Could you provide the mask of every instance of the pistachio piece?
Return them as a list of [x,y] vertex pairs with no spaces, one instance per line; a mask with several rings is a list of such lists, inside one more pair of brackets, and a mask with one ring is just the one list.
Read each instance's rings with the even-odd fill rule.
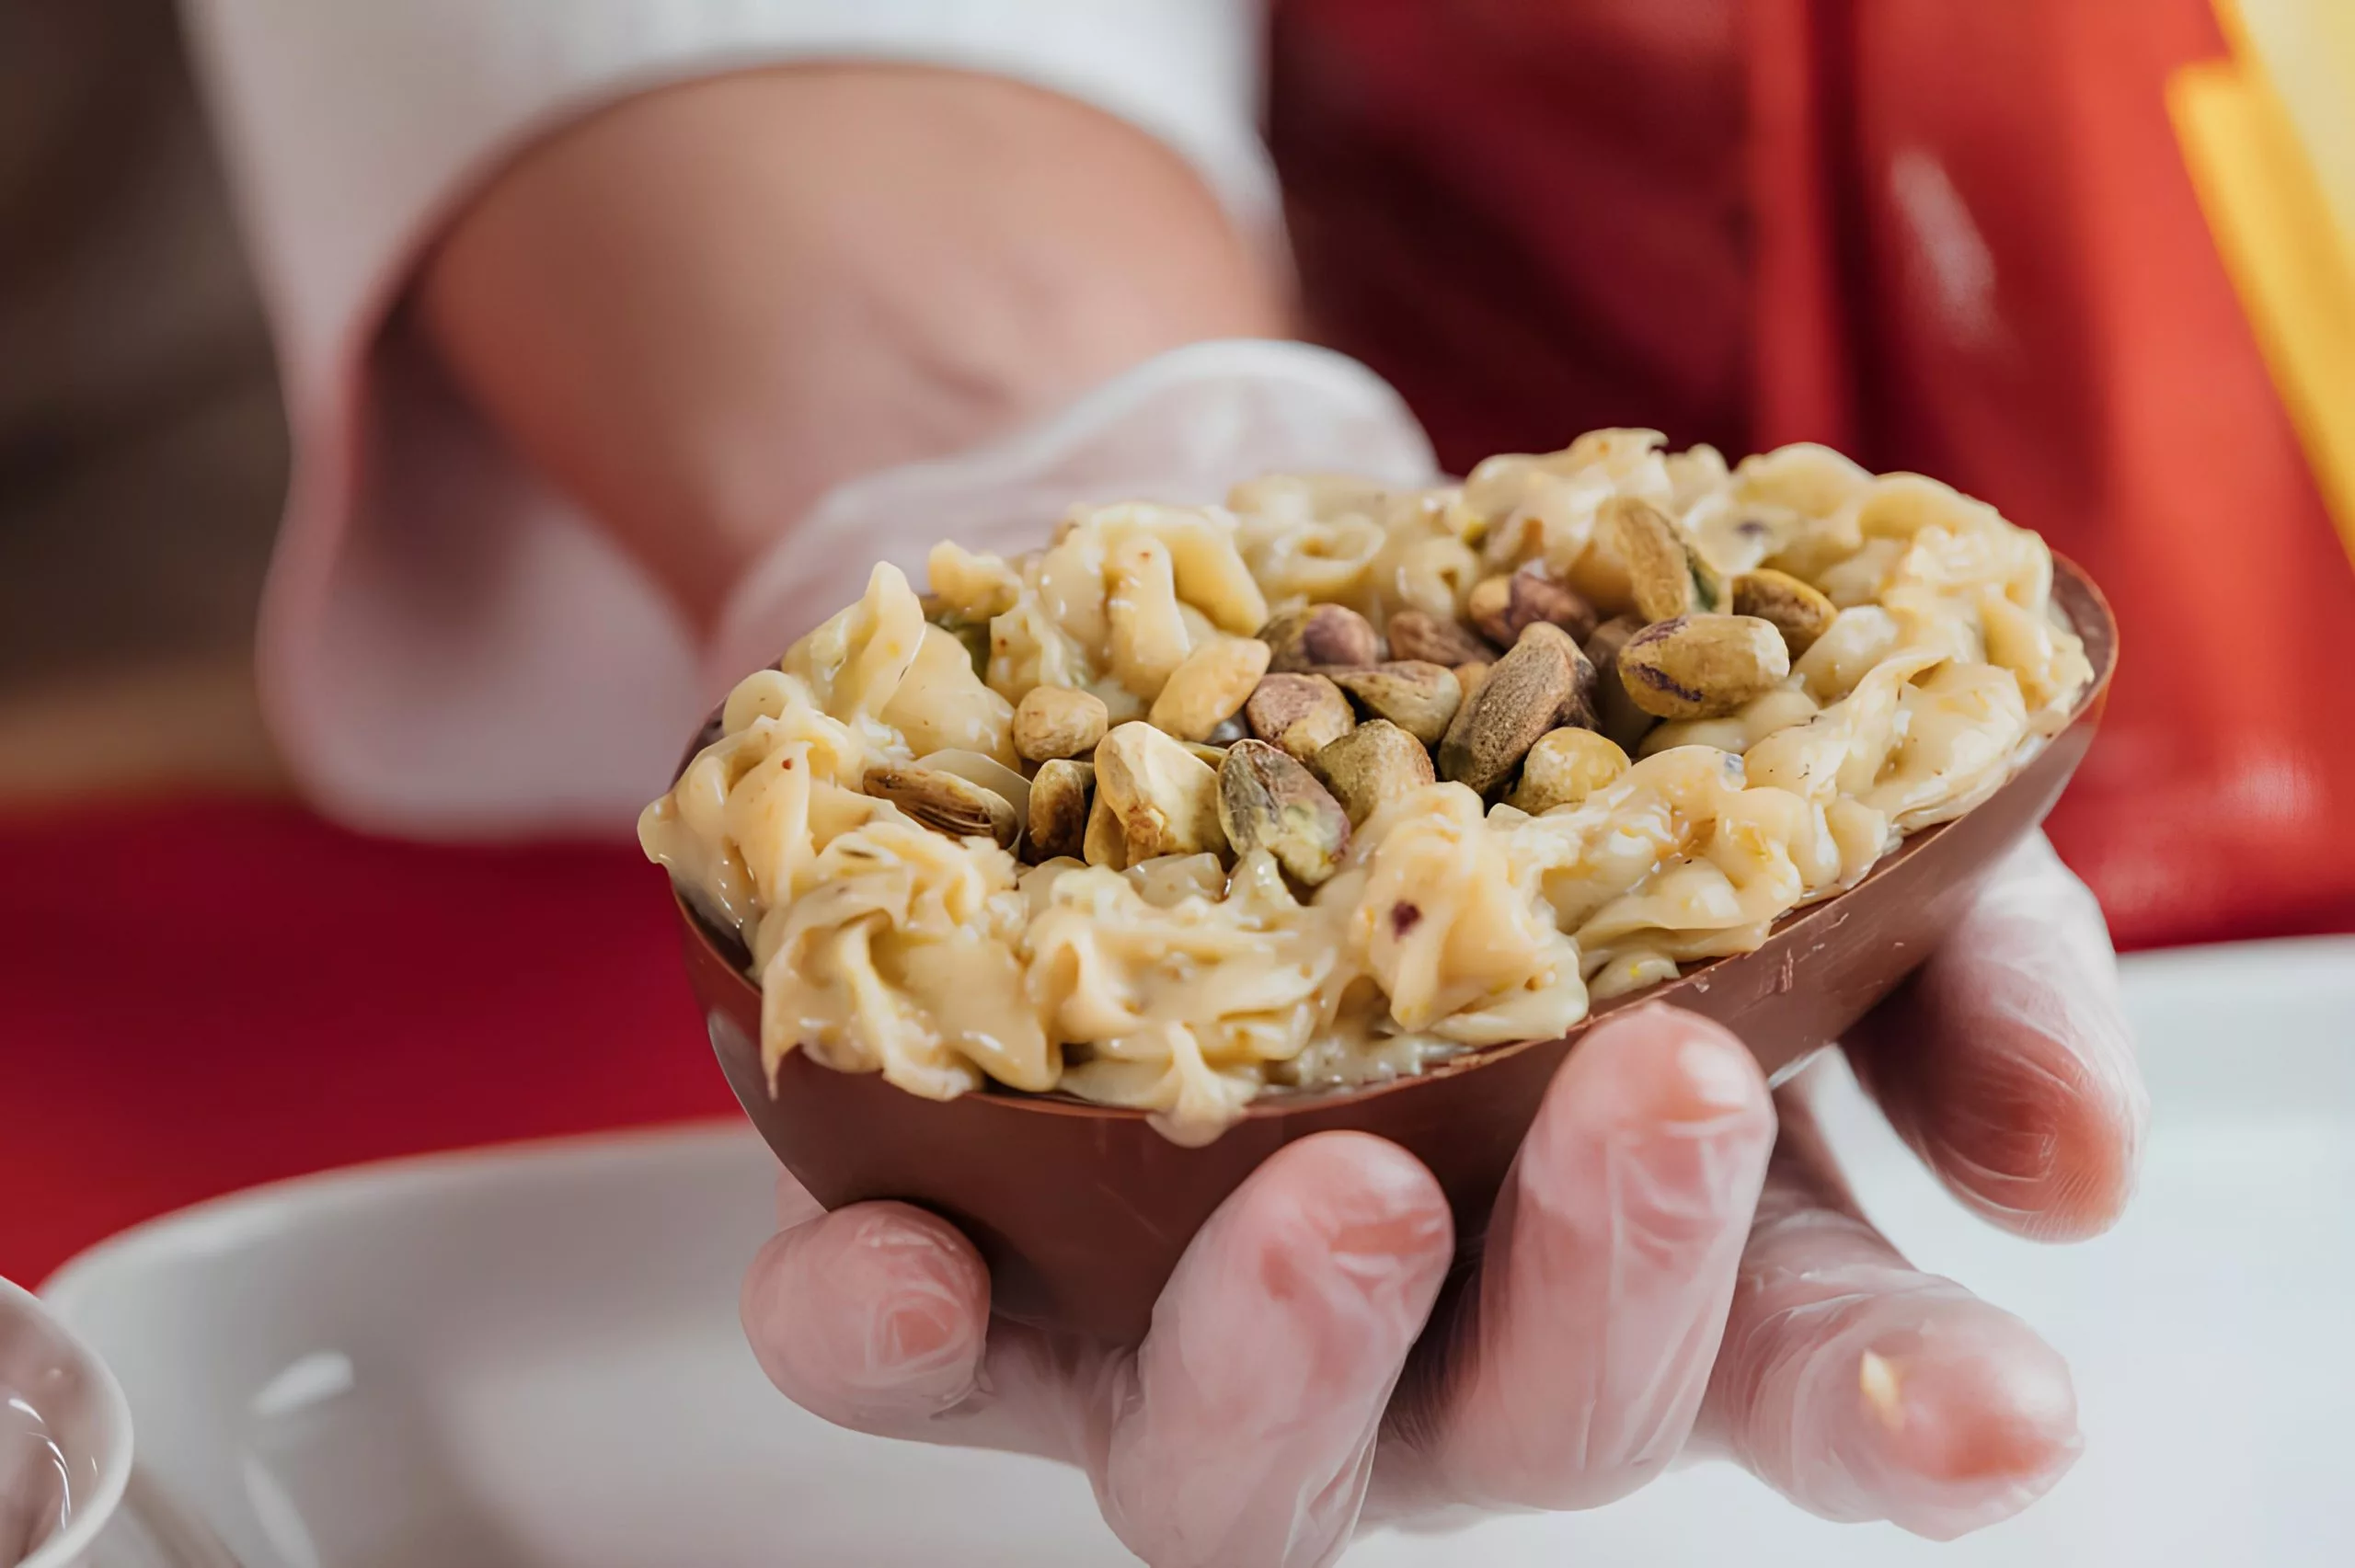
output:
[[1012,723],[1012,739],[1022,759],[1034,762],[1090,755],[1109,727],[1109,712],[1105,703],[1092,692],[1063,687],[1042,685],[1030,690],[1017,705]]
[[1533,744],[1545,733],[1565,723],[1591,727],[1589,696],[1595,676],[1576,642],[1561,628],[1541,621],[1525,627],[1511,650],[1498,661],[1472,698],[1462,703],[1437,751],[1439,774],[1488,796],[1511,776]]
[[1126,869],[1131,861],[1126,835],[1117,813],[1100,789],[1095,792],[1084,832],[1082,856],[1088,864],[1118,871]]
[[1180,741],[1179,743],[1188,753],[1197,758],[1214,770],[1223,765],[1228,748],[1204,741]]
[[1027,857],[1035,862],[1063,856],[1083,857],[1094,786],[1094,769],[1091,763],[1067,759],[1051,759],[1042,763],[1031,782],[1028,827]]
[[1578,640],[1591,635],[1599,619],[1594,608],[1575,590],[1534,564],[1513,574],[1507,620],[1517,639],[1521,628],[1541,620],[1561,627]]
[[1631,638],[1620,652],[1618,669],[1629,698],[1646,712],[1663,718],[1720,717],[1780,683],[1788,675],[1789,658],[1780,633],[1770,622],[1755,617],[1698,613],[1649,625]]
[[1618,662],[1621,650],[1647,624],[1637,615],[1621,615],[1604,623],[1587,642],[1583,651],[1597,673],[1596,728],[1631,755],[1644,736],[1658,720],[1634,704],[1622,680]]
[[1582,639],[1593,631],[1596,614],[1581,596],[1546,574],[1541,565],[1532,563],[1507,576],[1491,577],[1476,585],[1467,601],[1467,613],[1481,635],[1499,646],[1511,647],[1528,624],[1543,622],[1560,626],[1575,638]]
[[1332,680],[1320,674],[1288,672],[1265,676],[1246,705],[1245,715],[1254,737],[1275,744],[1303,761],[1351,729],[1356,722],[1349,702]]
[[1488,640],[1509,647],[1515,636],[1507,633],[1504,622],[1511,601],[1511,587],[1508,574],[1499,574],[1483,578],[1475,584],[1466,598],[1466,614],[1480,635]]
[[1267,849],[1292,879],[1305,887],[1317,887],[1334,876],[1348,847],[1350,825],[1344,808],[1305,767],[1273,744],[1246,738],[1230,750],[1219,773],[1219,819],[1229,841],[1238,855],[1256,849]]
[[1125,837],[1127,863],[1132,864],[1162,855],[1226,851],[1226,841],[1218,820],[1218,773],[1182,744],[1147,722],[1133,721],[1115,727],[1098,746],[1095,757],[1098,803],[1109,807]]
[[1462,700],[1462,687],[1453,670],[1435,663],[1407,660],[1386,663],[1363,670],[1334,670],[1330,678],[1373,716],[1391,721],[1426,745],[1436,744],[1443,736]]
[[1030,783],[1022,773],[984,753],[956,748],[944,748],[915,757],[913,766],[956,774],[1004,797],[1012,807],[1018,820],[1027,818]]
[[1453,620],[1440,618],[1419,609],[1407,608],[1390,616],[1385,628],[1393,659],[1419,660],[1453,667],[1467,663],[1492,661],[1496,651],[1478,636]]
[[1732,614],[1761,618],[1775,625],[1783,636],[1791,658],[1798,659],[1827,631],[1839,612],[1828,597],[1803,580],[1776,569],[1762,568],[1736,576],[1731,584],[1729,604]]
[[1269,667],[1269,645],[1253,638],[1218,637],[1195,647],[1168,678],[1148,712],[1148,722],[1182,740],[1201,742],[1225,720],[1242,709]]
[[1436,781],[1430,750],[1404,730],[1385,720],[1374,720],[1360,726],[1318,751],[1306,765],[1341,804],[1352,827],[1361,826],[1378,807],[1411,791]]
[[1616,780],[1631,765],[1627,753],[1609,738],[1591,729],[1568,727],[1554,729],[1539,738],[1524,758],[1519,784],[1507,801],[1532,815],[1582,801],[1596,790]]
[[1272,652],[1269,669],[1280,672],[1296,672],[1331,666],[1358,667],[1373,665],[1381,656],[1381,638],[1365,617],[1343,605],[1319,602],[1285,611],[1272,616],[1257,635]]
[[1605,505],[1602,516],[1603,525],[1611,530],[1612,544],[1626,567],[1636,608],[1648,623],[1717,611],[1725,601],[1726,587],[1721,577],[1667,515],[1648,503],[1631,497],[1616,497]]
[[1012,806],[1001,795],[954,773],[926,768],[885,766],[867,769],[861,783],[866,794],[888,800],[920,823],[954,837],[990,837],[1005,849],[1014,846],[1021,824]]

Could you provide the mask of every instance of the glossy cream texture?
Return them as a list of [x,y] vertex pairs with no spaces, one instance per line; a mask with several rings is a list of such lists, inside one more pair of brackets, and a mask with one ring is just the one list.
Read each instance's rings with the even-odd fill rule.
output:
[[[1082,509],[1063,521],[1051,546],[1014,561],[939,545],[931,556],[934,620],[989,627],[986,671],[944,625],[934,624],[899,571],[878,566],[864,597],[747,679],[727,701],[720,735],[640,819],[650,855],[713,919],[741,933],[764,993],[764,1050],[771,1070],[797,1047],[841,1070],[878,1070],[902,1089],[941,1099],[983,1086],[1060,1091],[1143,1109],[1174,1139],[1212,1138],[1269,1087],[1334,1087],[1413,1070],[1460,1048],[1558,1034],[1585,1015],[1591,1002],[1672,976],[1686,962],[1752,950],[1791,909],[1854,884],[1908,831],[1959,815],[2003,784],[2041,738],[2065,723],[2091,671],[2051,603],[2051,557],[2037,537],[1951,488],[1912,475],[1872,476],[1825,448],[1787,447],[1729,468],[1712,450],[1664,453],[1651,432],[1603,430],[1549,455],[1485,463],[1461,486],[1391,493],[1347,478],[1274,476],[1237,486],[1225,509],[1127,505]],[[1459,617],[1481,578],[1541,558],[1607,614],[1626,606],[1626,573],[1596,533],[1597,509],[1614,495],[1638,496],[1668,511],[1727,573],[1773,566],[1820,587],[1841,608],[1782,686],[1722,719],[1660,724],[1633,767],[1583,801],[1534,817],[1441,782],[1381,808],[1353,836],[1343,871],[1303,901],[1266,855],[1169,857],[1120,871],[1071,859],[1028,867],[987,839],[952,840],[859,791],[869,767],[911,762],[954,772],[1026,805],[1027,784],[1009,737],[1014,704],[1042,682],[1094,692],[1117,723],[1143,716],[1176,666],[1204,641],[1252,635],[1274,609],[1331,600],[1371,616],[1410,606]]]

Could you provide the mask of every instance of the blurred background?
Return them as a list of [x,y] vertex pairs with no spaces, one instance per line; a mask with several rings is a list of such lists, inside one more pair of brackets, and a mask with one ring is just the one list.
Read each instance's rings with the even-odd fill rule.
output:
[[251,693],[253,621],[287,476],[286,437],[265,326],[169,0],[98,0],[86,5],[14,4],[0,10],[0,791],[16,809],[139,786],[273,789],[280,780]]

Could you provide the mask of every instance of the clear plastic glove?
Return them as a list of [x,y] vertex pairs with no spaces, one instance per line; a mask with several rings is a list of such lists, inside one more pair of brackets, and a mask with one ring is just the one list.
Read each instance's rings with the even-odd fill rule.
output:
[[[1082,1342],[991,1319],[987,1274],[971,1246],[940,1219],[898,1204],[862,1205],[822,1216],[788,1180],[780,1186],[781,1232],[758,1256],[743,1287],[743,1322],[762,1364],[781,1390],[817,1414],[866,1432],[1051,1455],[1085,1468],[1113,1531],[1155,1568],[1325,1564],[1369,1524],[1447,1525],[1473,1510],[1588,1507],[1627,1494],[1685,1453],[1724,1453],[1810,1511],[1949,1538],[2009,1516],[2054,1484],[2079,1448],[2068,1370],[2026,1324],[1950,1282],[1916,1272],[1857,1213],[1797,1093],[1776,1107],[1742,1045],[1708,1021],[1654,1006],[1599,1024],[1557,1073],[1499,1202],[1479,1265],[1442,1297],[1455,1238],[1438,1186],[1411,1156],[1370,1136],[1326,1135],[1291,1146],[1261,1166],[1193,1241],[1137,1346]],[[2108,1224],[2128,1196],[2146,1113],[2097,906],[2039,838],[2008,863],[1913,985],[1856,1032],[1851,1058],[1893,1124],[1964,1199],[1998,1224],[2034,1237],[2085,1236]]]

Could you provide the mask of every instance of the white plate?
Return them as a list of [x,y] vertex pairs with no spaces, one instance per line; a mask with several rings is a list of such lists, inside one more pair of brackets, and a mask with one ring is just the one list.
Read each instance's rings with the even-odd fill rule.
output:
[[[644,1564],[1077,1565],[1127,1561],[1096,1520],[1086,1484],[1051,1464],[860,1439],[808,1418],[771,1393],[739,1339],[736,1274],[767,1230],[769,1157],[732,1129],[572,1143],[365,1169],[263,1190],[152,1224],[88,1253],[52,1281],[48,1297],[113,1365],[133,1405],[141,1462],[209,1520],[251,1568]],[[2346,1324],[2355,1264],[2355,943],[2321,942],[2144,957],[2129,973],[2158,1113],[2141,1200],[2119,1230],[2087,1246],[2049,1250],[2005,1239],[1965,1219],[1857,1104],[1835,1118],[1833,1133],[1878,1217],[1918,1259],[2025,1314],[2074,1359],[2089,1448],[2063,1486],[2022,1519],[1943,1549],[1879,1527],[1837,1528],[1799,1514],[1727,1467],[1685,1470],[1622,1505],[1587,1515],[1498,1520],[1465,1536],[1371,1540],[1350,1557],[1353,1568],[1432,1563],[1863,1564],[2287,1565],[2355,1562],[2355,1527],[2342,1500],[2355,1467],[2355,1354]]]

